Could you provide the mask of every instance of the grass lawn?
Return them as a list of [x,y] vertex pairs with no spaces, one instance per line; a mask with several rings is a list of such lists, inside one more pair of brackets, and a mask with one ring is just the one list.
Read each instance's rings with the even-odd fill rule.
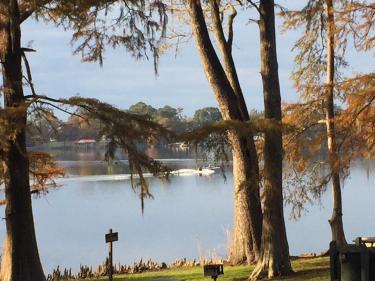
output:
[[[320,281],[329,281],[329,260],[328,256],[323,258],[301,259],[292,262],[295,273],[291,277],[273,279],[276,280],[287,280],[292,281],[297,280]],[[155,272],[149,272],[141,274],[123,275],[115,276],[113,281],[150,281],[156,279],[174,279],[190,281],[197,280],[203,280],[208,281],[213,279],[209,278],[203,278],[203,271],[202,267],[196,267],[192,268],[174,269]],[[238,281],[246,280],[250,273],[253,267],[243,266],[238,266],[232,267],[226,266],[224,269],[224,274],[218,278],[218,281]]]

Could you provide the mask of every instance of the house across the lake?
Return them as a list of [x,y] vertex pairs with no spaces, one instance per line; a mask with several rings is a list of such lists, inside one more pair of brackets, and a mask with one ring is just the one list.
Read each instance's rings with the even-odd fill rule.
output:
[[74,142],[74,144],[75,146],[80,147],[87,148],[91,148],[92,146],[92,148],[96,146],[96,140],[92,139],[81,139]]

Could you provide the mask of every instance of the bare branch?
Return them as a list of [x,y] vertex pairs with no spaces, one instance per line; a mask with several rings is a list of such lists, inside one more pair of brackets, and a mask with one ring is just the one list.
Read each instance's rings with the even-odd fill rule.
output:
[[237,15],[237,12],[233,5],[229,4],[229,5],[231,9],[231,13],[228,18],[228,39],[227,41],[228,49],[230,53],[232,52],[233,36],[233,23],[234,19]]
[[24,61],[26,68],[27,75],[27,79],[26,79],[31,89],[33,96],[37,96],[36,95],[35,89],[32,80],[32,76],[30,67],[29,63],[25,54],[25,52],[23,49],[22,53],[22,57]]
[[252,6],[257,10],[260,16],[262,15],[262,14],[258,5],[257,5],[251,0],[247,0],[250,4]]
[[40,103],[46,104],[44,105],[48,105],[56,109],[58,109],[58,110],[68,114],[72,116],[76,116],[80,118],[87,119],[81,115],[77,114],[78,113],[71,112],[60,107],[52,103],[43,101]]
[[25,98],[26,100],[31,99],[31,103],[36,102],[51,106],[52,107],[59,110],[72,116],[76,116],[85,120],[87,119],[87,118],[81,115],[64,109],[59,106],[58,106],[54,103],[63,104],[68,104],[63,100],[51,98],[46,96],[33,94],[34,95],[26,95]]
[[[231,49],[226,41],[221,21],[220,20],[220,14],[218,5],[215,0],[211,0],[209,1],[211,8],[211,12],[213,27],[214,32],[218,46],[222,54],[224,67],[225,72],[228,79],[233,90],[238,97],[238,98],[243,99],[242,90],[238,78],[237,72],[235,67],[233,58],[231,53]],[[246,112],[242,112],[244,116],[249,114]]]

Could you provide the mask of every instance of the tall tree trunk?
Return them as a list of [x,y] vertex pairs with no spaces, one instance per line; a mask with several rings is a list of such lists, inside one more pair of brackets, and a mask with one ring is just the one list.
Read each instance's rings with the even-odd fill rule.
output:
[[29,166],[25,141],[26,115],[22,85],[21,52],[21,40],[20,23],[18,5],[16,0],[1,1],[0,11],[10,11],[1,15],[0,22],[1,33],[3,42],[1,52],[3,78],[4,108],[15,111],[11,116],[15,132],[14,138],[10,138],[7,147],[3,149],[2,162],[4,173],[6,206],[5,210],[6,226],[6,238],[4,244],[4,249],[2,257],[0,279],[3,281],[46,281],[42,268],[38,252],[33,219],[29,179]]
[[328,19],[327,24],[327,69],[326,78],[327,90],[325,103],[326,117],[327,143],[330,168],[332,175],[332,185],[333,207],[332,217],[329,221],[331,227],[332,237],[332,241],[336,241],[337,245],[345,245],[346,241],[344,231],[342,217],[342,201],[340,181],[339,162],[336,143],[335,129],[334,118],[335,120],[334,105],[334,85],[335,65],[334,67],[335,60],[334,56],[335,40],[335,24],[333,0],[325,0],[325,7]]
[[[283,157],[282,138],[282,134],[281,130],[266,130],[264,144],[264,197],[263,218],[262,239],[261,256],[250,278],[254,280],[265,277],[271,278],[271,277],[287,275],[292,272],[289,256],[289,250],[285,226],[283,207],[282,180],[282,163]],[[274,4],[274,0],[261,0],[259,5],[260,17],[259,25],[260,31],[260,43],[261,71],[263,86],[265,114],[265,118],[271,121],[281,122],[281,103],[276,46]]]
[[232,246],[229,255],[229,259],[232,264],[237,264],[245,262],[249,263],[253,263],[259,258],[261,238],[261,226],[262,218],[259,188],[259,183],[258,164],[256,159],[250,154],[256,154],[255,147],[249,149],[249,140],[242,136],[238,136],[236,132],[231,131],[228,135],[232,147],[233,161],[234,197],[234,225]]
[[[259,169],[253,134],[244,137],[234,130],[230,130],[228,136],[232,147],[233,155],[234,199],[234,211],[233,250],[230,254],[231,262],[236,263],[246,261],[251,262],[257,259],[259,255],[261,238],[261,228],[262,214],[259,191]],[[221,64],[210,39],[201,5],[199,0],[190,0],[188,7],[192,28],[200,58],[208,81],[213,91],[218,102],[224,120],[231,120],[248,121],[248,114],[246,106],[233,89],[229,80]]]

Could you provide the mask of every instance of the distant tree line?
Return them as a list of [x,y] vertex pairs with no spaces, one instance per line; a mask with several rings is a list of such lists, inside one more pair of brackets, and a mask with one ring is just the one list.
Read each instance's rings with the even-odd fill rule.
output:
[[[84,110],[78,110],[75,115],[71,115],[65,122],[56,118],[53,114],[49,115],[42,115],[37,112],[31,114],[29,118],[29,123],[27,137],[28,145],[31,145],[56,141],[66,141],[70,142],[82,139],[94,139],[98,141],[102,138],[101,133],[102,124],[100,120],[87,118]],[[196,110],[192,117],[182,115],[183,108],[175,108],[168,105],[158,108],[156,108],[143,102],[138,102],[124,111],[145,117],[152,121],[156,122],[168,129],[177,134],[187,132],[199,127],[208,125],[218,121],[222,120],[221,114],[218,108],[214,107],[206,107]]]

